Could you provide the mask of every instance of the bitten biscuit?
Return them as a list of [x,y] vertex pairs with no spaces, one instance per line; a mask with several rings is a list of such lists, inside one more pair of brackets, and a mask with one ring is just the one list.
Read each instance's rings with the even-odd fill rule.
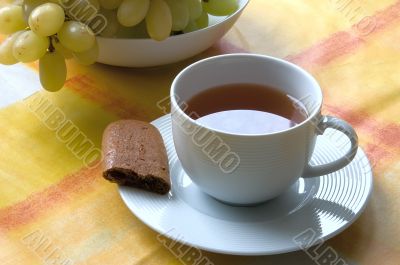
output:
[[113,123],[108,126],[104,132],[102,145],[104,157],[104,170],[103,175],[105,179],[123,185],[132,186],[161,194],[165,194],[169,192],[171,186],[169,173],[168,158],[163,140],[158,130],[152,125],[145,122],[133,120],[122,120]]

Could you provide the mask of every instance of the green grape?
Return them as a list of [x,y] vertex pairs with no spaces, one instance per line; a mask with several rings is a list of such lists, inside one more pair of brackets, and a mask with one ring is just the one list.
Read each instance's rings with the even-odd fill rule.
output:
[[99,0],[100,2],[101,7],[103,7],[105,9],[111,10],[116,9],[120,6],[123,0]]
[[203,0],[203,7],[206,12],[212,15],[217,16],[227,16],[232,14],[236,11],[238,10],[239,6],[237,0]]
[[169,7],[171,12],[172,18],[172,31],[181,31],[186,27],[189,22],[189,9],[188,4],[186,0],[165,0]]
[[29,17],[32,11],[37,7],[48,2],[52,2],[53,1],[39,0],[24,0],[22,5],[23,11],[24,20],[27,22],[29,21]]
[[208,27],[209,23],[209,16],[207,12],[203,11],[199,18],[198,19],[194,21],[190,21],[188,25],[183,31],[185,33],[193,32],[194,31]]
[[59,40],[55,37],[53,37],[51,41],[52,45],[55,50],[56,51],[62,55],[63,55],[65,59],[69,59],[73,58],[73,53],[62,45]]
[[197,19],[201,16],[203,9],[202,5],[201,0],[186,0],[188,3],[189,13],[190,17],[190,21],[193,21]]
[[0,64],[6,65],[10,65],[18,63],[18,60],[14,57],[13,52],[13,46],[17,37],[24,31],[18,31],[7,37],[0,45]]
[[75,58],[80,64],[85,65],[90,65],[95,63],[98,57],[99,53],[99,48],[97,42],[95,42],[95,44],[92,48],[87,51],[80,53],[75,53],[73,54]]
[[63,87],[66,80],[67,70],[65,60],[63,56],[56,51],[54,52],[49,52],[44,55],[39,61],[39,70],[40,80],[42,85],[44,89],[51,92],[55,92],[59,90]]
[[50,36],[56,34],[64,24],[65,16],[64,11],[62,7],[56,4],[52,3],[48,3],[41,5],[34,9],[31,13],[29,17],[29,25],[32,31],[41,36]]
[[50,44],[49,38],[40,36],[36,34],[33,31],[29,30],[21,33],[17,38],[13,46],[13,55],[18,61],[26,63],[35,61],[39,59],[46,54],[48,48]]
[[93,47],[95,41],[95,37],[93,33],[89,27],[84,24],[80,22],[73,21],[69,21],[64,23],[63,27],[61,29],[58,33],[58,37],[62,45],[73,52],[81,52],[86,51]]
[[148,33],[151,38],[158,41],[161,41],[169,37],[172,29],[172,17],[171,12],[169,7],[164,0],[151,0],[150,7],[148,13],[146,17],[146,24]]
[[121,4],[118,9],[117,17],[120,24],[126,27],[131,27],[136,25],[143,21],[149,9],[150,4],[150,0],[124,0]]
[[99,0],[58,0],[62,3],[61,4],[66,11],[67,16],[70,18],[79,22],[87,23],[96,16],[100,9],[100,5],[98,1]]
[[100,12],[100,14],[104,16],[106,19],[107,23],[105,28],[101,31],[99,35],[103,37],[111,38],[116,36],[117,33],[120,26],[119,21],[118,23],[117,15],[116,11],[102,9]]
[[203,11],[201,15],[196,21],[196,23],[199,29],[201,29],[205,28],[209,26],[209,16],[207,12]]
[[183,31],[183,33],[187,33],[195,31],[199,29],[199,27],[197,25],[196,21],[190,21]]
[[23,10],[21,6],[13,5],[8,5],[1,8],[0,9],[0,33],[5,34],[11,34],[27,27],[27,25],[23,17]]
[[143,21],[137,25],[133,27],[126,27],[120,26],[118,29],[116,36],[117,38],[142,39],[149,38],[149,36],[147,32],[146,25],[145,21]]

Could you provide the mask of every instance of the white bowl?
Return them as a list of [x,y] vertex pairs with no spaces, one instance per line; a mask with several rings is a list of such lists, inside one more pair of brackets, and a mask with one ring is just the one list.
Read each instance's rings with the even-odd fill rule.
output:
[[100,51],[99,54],[98,62],[110,65],[128,67],[145,67],[158,66],[178,62],[200,53],[213,45],[219,39],[227,33],[237,20],[250,0],[238,0],[240,9],[230,16],[226,17],[216,17],[210,16],[210,26],[204,29],[180,35],[172,36],[165,40],[160,42],[149,39],[122,39],[97,37]]

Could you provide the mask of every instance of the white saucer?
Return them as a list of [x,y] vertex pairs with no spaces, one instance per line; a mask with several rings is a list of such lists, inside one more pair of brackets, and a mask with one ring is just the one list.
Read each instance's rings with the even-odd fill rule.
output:
[[[354,222],[363,211],[371,194],[373,183],[371,166],[364,152],[360,148],[355,159],[349,166],[335,173],[311,179],[301,179],[291,187],[288,191],[277,198],[261,205],[250,207],[235,207],[224,204],[201,192],[185,173],[176,155],[171,133],[171,123],[170,116],[166,115],[152,122],[160,131],[164,139],[168,152],[172,182],[172,190],[169,195],[163,196],[129,187],[120,187],[120,195],[127,206],[137,217],[154,230],[174,240],[212,252],[240,255],[264,255],[284,253],[299,250],[300,246],[297,242],[295,237],[305,232],[306,236],[314,233],[314,239],[326,240],[340,233]],[[312,162],[318,164],[333,160],[340,155],[343,148],[342,137],[332,131],[327,131],[324,136],[318,137],[317,146]]]

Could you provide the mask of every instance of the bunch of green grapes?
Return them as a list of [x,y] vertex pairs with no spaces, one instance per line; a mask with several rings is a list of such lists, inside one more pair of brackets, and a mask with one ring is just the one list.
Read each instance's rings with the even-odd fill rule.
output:
[[167,38],[171,35],[186,33],[204,28],[209,25],[209,14],[216,16],[224,16],[231,15],[239,8],[237,0],[100,0],[101,12],[107,19],[108,23],[106,28],[100,35],[105,37],[128,38],[144,38],[149,37],[155,40],[161,41]]
[[209,15],[220,16],[226,16],[235,12],[238,8],[237,0],[15,0],[15,3],[0,8],[0,33],[9,35],[0,45],[0,64],[11,65],[20,62],[27,63],[39,60],[39,71],[41,84],[47,91],[57,91],[62,88],[66,80],[67,74],[66,60],[73,58],[82,64],[89,65],[96,62],[99,51],[96,36],[123,38],[151,38],[157,41],[162,41],[171,35],[187,33],[209,26]]
[[79,21],[72,20],[68,17],[67,12],[58,1],[24,0],[24,1],[2,7],[0,10],[0,33],[10,35],[0,44],[0,63],[6,65],[11,65],[20,62],[27,63],[39,60],[39,71],[41,84],[47,91],[57,91],[63,87],[67,76],[66,59],[74,58],[83,64],[88,65],[96,61],[98,53],[98,47],[96,38],[91,29],[85,24]]

